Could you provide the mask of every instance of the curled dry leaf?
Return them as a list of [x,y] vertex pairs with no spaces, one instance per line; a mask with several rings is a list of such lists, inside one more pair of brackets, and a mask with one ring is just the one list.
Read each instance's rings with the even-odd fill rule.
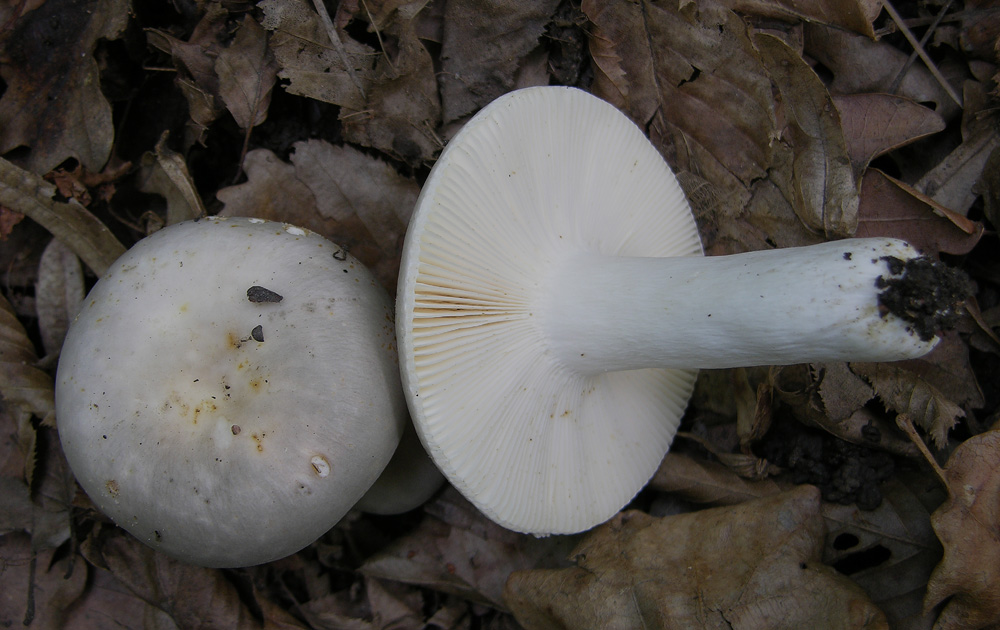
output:
[[980,179],[988,159],[994,150],[1000,147],[1000,137],[993,125],[979,125],[970,135],[943,160],[914,184],[914,188],[931,197],[934,201],[959,213],[965,214],[978,197],[979,193],[974,187]]
[[115,138],[111,107],[101,90],[100,69],[92,54],[99,39],[113,40],[124,30],[130,12],[128,0],[86,0],[69,4],[45,3],[14,21],[12,30],[4,34],[0,56],[0,74],[7,85],[0,102],[0,155],[21,146],[31,149],[21,164],[34,173],[46,173],[68,158],[75,157],[93,172],[101,171],[109,156]]
[[144,192],[158,194],[166,199],[167,205],[166,225],[205,216],[207,213],[194,181],[182,156],[166,147],[168,136],[165,132],[156,145],[154,152],[147,152],[142,159],[139,180],[139,189]]
[[638,627],[691,628],[755,627],[768,628],[889,628],[885,618],[858,586],[821,563],[824,529],[817,489],[803,485],[785,493],[737,505],[658,519],[640,512],[626,511],[591,532],[572,553],[573,568],[514,572],[509,579],[503,596],[520,623],[531,630],[546,628],[634,628]]
[[947,600],[935,626],[935,630],[962,630],[970,628],[996,627],[1000,622],[1000,430],[995,429],[968,439],[953,452],[945,468],[950,498],[931,516],[931,522],[944,547],[944,557],[930,578],[924,603],[928,610]]
[[965,411],[934,386],[914,373],[893,363],[850,363],[851,370],[866,379],[886,406],[900,414],[908,416],[928,433],[936,446],[942,449],[947,443],[948,433],[961,417],[965,417]]
[[799,53],[777,37],[759,32],[752,40],[765,67],[781,94],[787,133],[792,149],[791,189],[795,211],[807,227],[830,238],[853,236],[857,225],[858,187],[852,170],[839,114],[829,94],[816,73],[808,66]]

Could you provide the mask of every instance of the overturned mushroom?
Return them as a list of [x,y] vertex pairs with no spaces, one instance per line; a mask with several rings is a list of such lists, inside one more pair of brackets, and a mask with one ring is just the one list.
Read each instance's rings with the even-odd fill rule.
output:
[[922,340],[905,320],[880,308],[878,279],[897,276],[886,260],[911,260],[918,255],[907,243],[891,239],[853,239],[808,247],[704,258],[696,225],[682,191],[661,156],[633,123],[609,104],[572,88],[540,87],[509,93],[483,109],[450,141],[423,188],[406,237],[397,298],[397,330],[404,387],[417,430],[431,456],[453,485],[495,522],[515,530],[539,534],[577,532],[612,517],[649,480],[672,441],[694,383],[695,369],[838,360],[886,361],[916,357],[930,351],[937,339]]
[[67,335],[58,368],[56,397],[58,431],[73,473],[96,505],[116,522],[150,546],[188,562],[215,567],[251,566],[299,551],[334,525],[371,486],[392,456],[408,419],[398,376],[391,300],[362,264],[319,235],[292,226],[255,219],[209,218],[168,227],[133,246],[94,287]]

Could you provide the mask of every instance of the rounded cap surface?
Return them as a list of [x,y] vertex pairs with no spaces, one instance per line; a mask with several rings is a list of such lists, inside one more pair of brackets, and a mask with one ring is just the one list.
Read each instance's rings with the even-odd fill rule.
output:
[[74,474],[95,504],[118,524],[149,545],[184,561],[211,567],[247,566],[283,557],[305,547],[338,522],[373,483],[390,458],[403,431],[406,413],[399,383],[391,301],[371,274],[349,254],[319,235],[285,224],[245,218],[209,218],[170,226],[138,243],[118,260],[88,295],[65,340],[56,377],[57,424],[62,444]]
[[673,438],[694,384],[696,371],[651,369],[583,376],[563,366],[548,346],[540,297],[551,271],[564,261],[588,253],[623,256],[685,256],[702,254],[697,228],[684,195],[662,157],[629,119],[608,103],[573,88],[543,87],[510,92],[484,108],[449,142],[423,188],[407,234],[397,295],[397,325],[403,381],[415,426],[431,457],[453,485],[490,518],[509,529],[538,534],[578,532],[604,521],[626,504],[654,473]]

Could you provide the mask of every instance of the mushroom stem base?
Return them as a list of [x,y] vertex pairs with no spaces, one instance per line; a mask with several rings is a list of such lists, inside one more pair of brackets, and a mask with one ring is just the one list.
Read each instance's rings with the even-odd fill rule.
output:
[[542,325],[550,348],[566,367],[585,374],[652,367],[717,368],[846,360],[859,361],[892,361],[918,357],[931,350],[938,340],[922,341],[904,320],[879,308],[877,279],[892,276],[885,256],[904,260],[916,257],[918,252],[901,240],[879,238],[841,240],[809,246],[714,257],[636,258],[582,254],[570,257],[558,268],[543,291]]

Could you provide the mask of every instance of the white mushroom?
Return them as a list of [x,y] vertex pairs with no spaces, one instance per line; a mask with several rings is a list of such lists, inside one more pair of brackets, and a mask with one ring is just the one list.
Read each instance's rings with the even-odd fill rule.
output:
[[538,534],[579,532],[604,521],[626,504],[653,474],[672,440],[694,384],[695,369],[837,360],[885,361],[921,356],[937,341],[921,339],[898,317],[880,312],[878,278],[893,276],[886,258],[910,259],[918,254],[909,245],[893,239],[854,239],[809,247],[703,258],[696,224],[679,185],[660,155],[631,121],[609,104],[572,88],[540,87],[508,93],[482,110],[449,142],[424,186],[407,234],[397,295],[397,328],[404,388],[420,438],[449,481],[490,518],[509,529]]
[[98,508],[145,543],[182,560],[210,567],[232,567],[263,563],[298,551],[328,530],[360,499],[390,460],[407,420],[398,374],[391,300],[359,261],[318,235],[293,226],[256,219],[209,218],[169,227],[141,241],[120,258],[89,294],[65,341],[58,368],[56,397],[58,433],[75,476]]

